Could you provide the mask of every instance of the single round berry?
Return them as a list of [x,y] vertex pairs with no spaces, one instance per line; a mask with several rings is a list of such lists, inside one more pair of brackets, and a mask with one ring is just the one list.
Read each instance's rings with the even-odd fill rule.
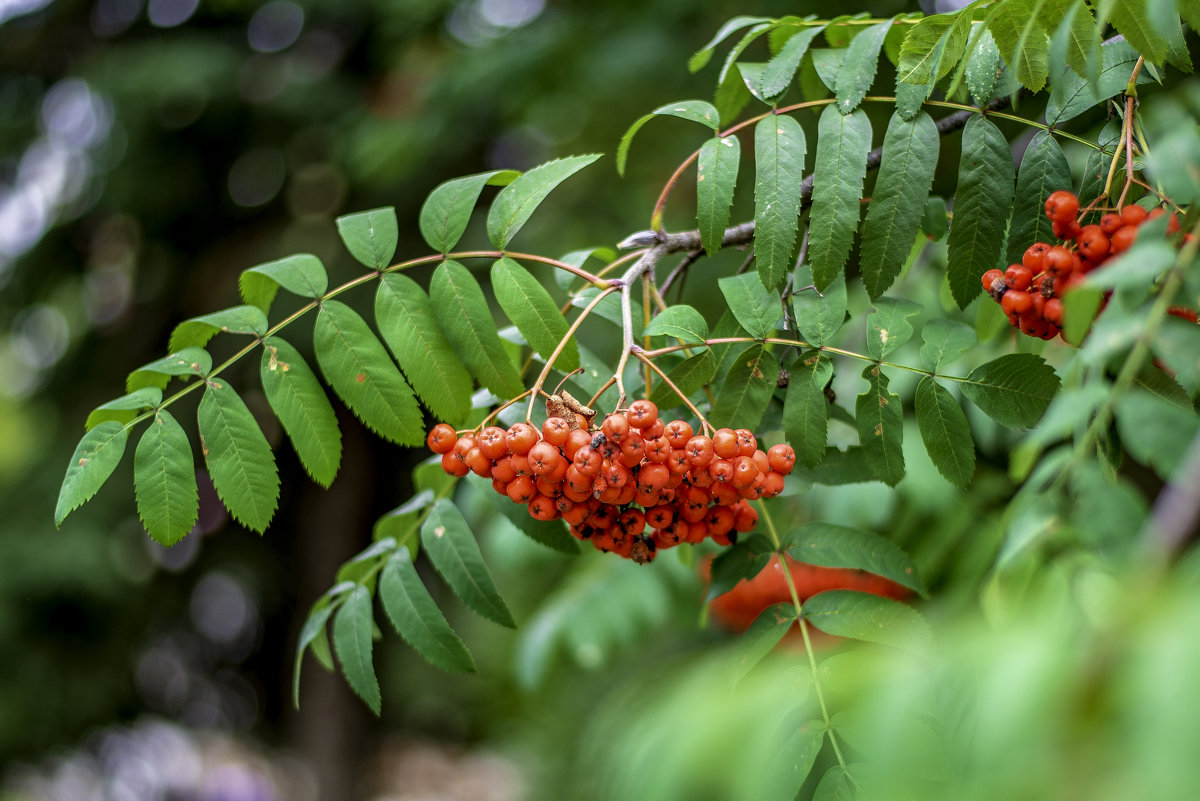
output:
[[1022,264],[1014,264],[1009,266],[1004,275],[1005,281],[1010,288],[1021,291],[1028,290],[1031,285],[1033,277],[1033,272]]
[[752,432],[747,429],[738,429],[734,431],[737,436],[738,446],[738,452],[740,456],[752,456],[757,448],[757,441]]
[[[1137,227],[1127,224],[1112,235],[1110,242],[1110,252],[1113,254],[1119,254],[1129,249],[1133,244],[1136,239],[1138,231]],[[1128,208],[1141,208],[1133,206]]]
[[570,427],[566,420],[560,417],[550,417],[542,424],[542,436],[544,440],[555,446],[563,446],[567,440],[570,433]]
[[1148,212],[1143,207],[1135,205],[1129,205],[1121,209],[1120,214],[1121,219],[1124,225],[1136,227],[1146,220],[1148,216]]
[[1052,247],[1044,242],[1036,242],[1026,250],[1022,256],[1022,264],[1031,270],[1035,275],[1043,270],[1043,260],[1046,253]]
[[1075,264],[1074,256],[1067,248],[1060,246],[1053,246],[1045,255],[1043,262],[1045,272],[1052,276],[1065,275],[1073,271]]
[[602,431],[608,440],[619,444],[629,433],[631,428],[630,423],[625,414],[621,413],[614,413],[607,416],[602,425]]
[[519,422],[510,427],[506,433],[506,443],[511,453],[523,456],[539,441],[539,434],[537,429],[527,423]]
[[1011,291],[1006,293],[1001,301],[1001,306],[1005,314],[1020,314],[1026,311],[1032,307],[1033,300],[1028,292]]
[[776,473],[782,476],[788,475],[792,471],[796,458],[795,450],[789,445],[785,443],[780,443],[769,448],[767,454],[771,470]]
[[981,279],[982,287],[989,293],[993,291],[994,285],[997,280],[1005,281],[1005,273],[997,269],[992,269],[985,272]]
[[666,425],[664,433],[672,448],[683,448],[694,434],[692,427],[686,421],[678,420],[673,420]]
[[496,426],[491,426],[483,429],[476,437],[478,446],[485,456],[493,460],[500,459],[509,454],[505,430]]
[[712,439],[715,455],[722,459],[730,459],[735,458],[738,454],[738,443],[736,434],[732,429],[722,428],[715,431]]
[[447,452],[442,455],[441,460],[442,469],[447,473],[456,477],[462,477],[467,475],[471,470],[464,461],[460,459],[452,452]]
[[628,411],[628,419],[631,426],[636,429],[643,430],[652,426],[658,419],[659,411],[657,407],[652,401],[645,399],[639,399],[630,404]]
[[1100,229],[1105,235],[1110,236],[1117,230],[1125,224],[1120,214],[1113,213],[1109,213],[1102,216],[1099,225]]
[[1079,250],[1082,255],[1093,262],[1099,262],[1107,256],[1110,250],[1110,239],[1102,230],[1099,225],[1089,225],[1082,228],[1077,239]]
[[1045,213],[1052,221],[1065,222],[1073,220],[1078,212],[1079,208],[1078,198],[1072,192],[1065,190],[1057,190],[1049,195],[1045,204]]
[[713,441],[708,437],[703,435],[697,435],[688,440],[685,449],[689,462],[694,466],[701,467],[707,467],[714,457]]
[[544,440],[535,444],[529,451],[527,456],[532,470],[535,474],[540,476],[549,474],[557,468],[563,458],[558,448]]
[[454,447],[457,440],[457,436],[453,427],[445,423],[441,423],[434,426],[427,438],[427,446],[435,453],[444,454],[450,452]]
[[508,483],[507,490],[508,497],[515,503],[528,503],[536,494],[536,488],[533,479],[528,476],[518,476]]

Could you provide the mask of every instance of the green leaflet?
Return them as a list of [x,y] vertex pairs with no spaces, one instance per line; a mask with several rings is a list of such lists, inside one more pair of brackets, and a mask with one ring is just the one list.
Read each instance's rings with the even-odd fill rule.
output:
[[897,81],[912,84],[925,84],[938,81],[952,70],[962,56],[971,27],[972,13],[968,8],[956,13],[932,15],[921,20],[908,31],[902,46]]
[[691,306],[679,304],[667,308],[655,316],[644,330],[643,336],[654,336],[663,335],[677,338],[686,343],[702,342],[708,338],[709,330],[705,319]]
[[989,102],[995,89],[1003,64],[999,49],[991,33],[981,27],[982,32],[961,63],[964,77],[969,92],[975,104],[981,107]]
[[687,64],[689,71],[695,73],[707,65],[716,46],[734,33],[745,28],[773,22],[771,17],[738,16],[731,19],[718,30],[712,39],[690,57]]
[[914,333],[908,318],[920,313],[922,306],[911,301],[886,297],[881,297],[873,303],[874,308],[867,318],[867,352],[874,360],[881,360],[908,341]]
[[890,19],[871,27],[856,36],[849,44],[837,73],[836,85],[837,105],[842,114],[848,114],[858,106],[873,82],[877,69],[880,50],[892,23]]
[[749,102],[752,96],[742,78],[739,71],[734,70],[719,82],[714,97],[714,104],[717,109],[723,123],[727,125],[732,124],[742,110]]
[[316,256],[309,254],[297,254],[282,259],[262,264],[243,271],[239,278],[239,291],[245,303],[259,307],[264,313],[268,312],[279,287],[302,297],[317,298],[324,296],[328,286],[328,280],[325,268]]
[[446,253],[457,245],[466,229],[475,206],[484,186],[506,186],[521,173],[514,170],[493,170],[444,182],[435,188],[425,200],[419,214],[419,228],[424,239],[435,251]]
[[1100,33],[1090,10],[1082,0],[1048,0],[1042,11],[1041,21],[1048,30],[1052,30],[1049,56],[1051,75],[1062,75],[1064,66],[1068,65],[1074,70],[1075,75],[1095,80],[1099,69]]
[[1078,286],[1062,298],[1063,308],[1063,337],[1066,341],[1074,343],[1082,342],[1097,314],[1103,301],[1103,292],[1087,286]]
[[591,154],[551,161],[533,168],[514,180],[508,186],[501,190],[493,202],[487,217],[487,232],[489,239],[497,248],[506,249],[514,237],[549,193],[567,178],[600,158],[600,154]]
[[262,534],[276,511],[279,494],[279,481],[275,461],[269,445],[253,416],[239,395],[225,381],[208,381],[198,408],[198,420],[201,445],[210,476],[218,495],[235,520],[252,530]]
[[888,391],[889,380],[878,365],[871,365],[863,370],[863,376],[869,383],[869,390],[858,396],[856,402],[856,417],[860,443],[864,457],[874,476],[889,486],[895,486],[905,475],[904,455],[902,451],[903,429],[903,414],[900,397]]
[[819,82],[829,91],[822,96],[826,96],[836,91],[838,74],[846,54],[846,48],[839,48],[835,49],[811,49],[807,58],[802,64],[801,79],[803,84],[805,77],[804,64],[811,63]]
[[860,267],[864,283],[872,300],[882,295],[896,279],[910,251],[920,225],[923,209],[930,190],[938,158],[939,140],[937,129],[930,117],[922,112],[908,122],[897,113],[892,116],[884,139],[880,169],[863,226]]
[[923,596],[927,596],[927,590],[910,557],[890,540],[873,532],[814,520],[792,530],[783,538],[788,554],[800,562],[825,567],[863,570],[888,579]]
[[1146,0],[1109,0],[1100,4],[1100,21],[1111,23],[1130,45],[1150,62],[1156,64],[1162,64],[1166,55],[1166,39],[1154,29],[1148,14]]
[[305,470],[320,485],[328,487],[336,476],[341,458],[341,438],[335,413],[323,388],[302,355],[289,342],[277,337],[264,339],[260,371],[264,394],[287,434]]
[[740,353],[731,367],[718,394],[710,416],[724,427],[757,429],[775,390],[779,371],[779,366],[776,357],[759,344],[753,344]]
[[951,483],[960,488],[969,484],[974,472],[975,462],[974,446],[969,424],[960,405],[947,390],[936,383],[931,376],[925,376],[918,384],[915,396],[915,410],[920,433],[930,459],[941,474]]
[[954,219],[948,235],[948,269],[951,292],[959,308],[964,308],[982,291],[980,280],[985,271],[996,266],[1003,246],[1008,215],[1013,199],[1015,171],[1010,147],[1005,137],[991,121],[981,116],[975,116],[966,123],[962,138],[962,150],[954,208]]
[[806,263],[801,263],[793,274],[793,288],[791,302],[798,330],[803,338],[810,343],[817,345],[829,344],[845,322],[847,307],[847,294],[845,278],[841,272],[819,295],[813,289],[812,268]]
[[931,83],[919,85],[904,83],[897,81],[895,88],[896,101],[895,106],[895,113],[905,120],[912,120],[921,112],[923,105],[932,92],[935,85]]
[[635,121],[626,131],[619,142],[616,157],[618,174],[623,176],[631,143],[637,132],[648,122],[658,116],[671,116],[699,123],[709,128],[715,133],[719,130],[720,118],[718,110],[710,103],[700,100],[687,100],[663,105]]
[[494,581],[484,562],[477,543],[461,513],[448,499],[443,498],[436,501],[421,528],[421,542],[429,559],[458,596],[471,608],[482,616],[506,627],[515,628],[515,622],[495,586]]
[[804,132],[796,120],[786,115],[770,115],[755,125],[755,255],[760,281],[769,290],[776,289],[793,266],[792,254],[797,232],[806,147]]
[[521,394],[523,387],[519,374],[509,358],[499,337],[491,311],[478,283],[465,267],[455,261],[446,261],[437,268],[430,283],[430,293],[437,322],[459,358],[480,383],[499,397],[511,398]]
[[127,429],[120,423],[113,421],[104,421],[87,431],[77,446],[66,471],[60,490],[55,511],[55,526],[60,525],[70,512],[91,498],[109,478],[121,460],[128,437]]
[[134,465],[134,485],[139,517],[151,537],[164,546],[171,546],[189,533],[198,517],[199,502],[191,446],[183,427],[165,410],[159,410],[140,440],[135,452]]
[[1162,273],[1172,266],[1178,257],[1178,253],[1173,246],[1163,239],[1156,239],[1148,235],[1148,231],[1141,234],[1132,248],[1106,261],[1103,266],[1087,274],[1084,282],[1086,286],[1104,289],[1122,289],[1137,290],[1152,285]]
[[825,388],[832,376],[832,362],[816,352],[810,352],[792,366],[784,404],[782,426],[786,441],[794,447],[799,461],[806,467],[813,468],[824,458],[828,433],[828,412]]
[[462,641],[449,625],[419,577],[407,548],[402,547],[389,559],[382,572],[379,583],[379,596],[385,612],[399,635],[428,661],[437,667],[454,672],[475,672],[475,663]]
[[132,421],[140,411],[158,406],[162,399],[162,390],[157,387],[148,386],[100,405],[89,414],[84,427],[88,430],[107,420],[118,422],[124,425]]
[[790,85],[809,46],[814,38],[824,30],[824,25],[804,28],[790,37],[780,50],[767,64],[763,72],[760,91],[763,97],[772,98],[782,94]]
[[[797,621],[796,610],[791,602],[773,604],[762,611],[740,638],[732,656],[730,668],[732,683],[736,685],[764,658],[770,653]],[[717,559],[724,559],[730,552],[728,551]],[[794,798],[795,792],[786,798]],[[766,565],[766,554],[762,563]],[[754,798],[763,797],[756,794]]]
[[1043,28],[1039,19],[1040,11],[1046,0],[1009,0],[991,7],[986,24],[992,34],[1005,61],[1013,68],[1020,83],[1035,93],[1044,87],[1048,73],[1048,57],[1049,45],[1047,33]]
[[[491,272],[493,290],[500,306],[535,351],[547,361],[566,335],[569,326],[550,294],[524,267],[507,257],[494,262]],[[580,366],[577,346],[573,338],[567,341],[554,365],[563,372],[571,372]]]
[[820,630],[828,634],[887,645],[922,652],[933,638],[928,625],[920,614],[905,604],[868,593],[849,590],[830,590],[810,597],[804,604],[804,617]]
[[424,440],[423,419],[411,390],[383,346],[364,320],[352,309],[341,301],[330,300],[323,302],[314,327],[314,347],[317,361],[326,380],[351,411],[370,428],[385,438],[402,445],[420,445]]
[[347,597],[335,616],[333,626],[333,644],[346,679],[350,687],[367,705],[377,717],[381,711],[381,700],[379,687],[372,663],[372,599],[370,591],[364,585],[358,585]]
[[[710,349],[689,358],[669,370],[665,371],[668,377],[684,395],[690,396],[710,381],[715,375],[717,363]],[[664,382],[659,382],[654,386],[650,399],[662,410],[672,408],[683,404],[683,400]]]
[[299,709],[300,691],[300,679],[304,653],[311,643],[315,657],[318,651],[317,640],[325,640],[325,626],[333,610],[328,604],[328,598],[323,597],[313,607],[301,630],[297,643],[293,669],[293,682],[292,691],[294,708]]
[[1020,263],[1024,251],[1035,242],[1055,242],[1050,220],[1045,216],[1045,200],[1052,191],[1072,186],[1072,177],[1066,157],[1054,137],[1048,131],[1038,131],[1026,149],[1019,168],[1013,212],[1008,237],[1007,262]]
[[256,335],[260,337],[264,335],[268,326],[266,314],[259,307],[252,305],[242,305],[189,319],[177,325],[171,335],[168,348],[171,353],[176,353],[188,347],[204,347],[210,339],[219,332]]
[[782,318],[783,312],[779,293],[775,291],[767,291],[751,274],[743,274],[718,278],[718,286],[730,310],[742,328],[753,337],[761,339],[771,335]]
[[1060,381],[1053,369],[1040,356],[1024,353],[1001,356],[974,369],[961,384],[963,394],[991,418],[1002,425],[1013,428],[1028,428],[1036,424],[1059,389]]
[[141,389],[151,387],[162,390],[173,376],[205,376],[212,370],[212,358],[204,349],[191,347],[142,366],[128,375],[126,381],[126,391],[131,394]]
[[382,276],[375,297],[375,321],[382,337],[419,398],[437,418],[448,421],[463,421],[469,410],[472,379],[441,330],[430,298],[414,280],[399,272]]
[[507,496],[488,491],[484,493],[497,510],[519,531],[533,541],[547,548],[569,555],[578,556],[580,552],[578,541],[572,537],[561,520],[549,521],[538,520],[529,515],[527,505],[513,503]]
[[729,78],[741,81],[736,68],[738,59],[751,43],[765,32],[771,29],[772,24],[768,22],[754,25],[744,34],[727,54],[718,77],[718,86],[722,85]]
[[[769,747],[757,756],[765,767],[750,774],[751,789],[745,797],[763,801],[793,801],[808,778],[825,741],[827,727],[823,720],[804,720],[812,711],[802,706],[794,710],[783,721]],[[750,635],[749,629],[743,638]]]
[[395,209],[391,207],[385,207],[338,217],[336,223],[339,234],[350,253],[358,261],[369,268],[376,270],[381,270],[388,266],[395,253],[398,242],[398,225]]
[[705,142],[700,149],[697,170],[697,222],[703,248],[711,255],[720,249],[724,230],[728,227],[740,160],[740,142],[736,136],[714,137]]
[[936,318],[925,324],[922,330],[923,345],[920,351],[920,357],[927,370],[937,371],[944,365],[952,362],[977,343],[978,339],[974,330],[965,324],[945,318]]
[[830,446],[825,450],[825,454],[821,461],[812,469],[793,471],[800,476],[806,478],[814,484],[832,485],[841,485],[874,481],[875,479],[861,447],[851,447],[845,450]]
[[868,152],[871,148],[872,131],[868,117],[861,109],[845,115],[831,105],[822,112],[818,125],[818,140],[814,170],[812,201],[809,217],[808,259],[811,263],[815,284],[821,292],[841,273],[848,257],[859,222],[859,211]]
[[1165,320],[1153,342],[1153,346],[1160,361],[1175,374],[1176,380],[1194,397],[1200,390],[1200,328],[1172,316]]
[[854,801],[856,796],[855,787],[846,769],[839,765],[833,765],[824,774],[814,790],[812,801]]
[[[1106,99],[1124,91],[1138,58],[1138,52],[1124,41],[1120,40],[1107,43],[1100,47],[1100,69],[1096,82],[1089,82],[1069,71],[1063,73],[1051,88],[1051,95],[1046,107],[1046,120],[1054,126],[1076,117],[1101,103]],[[1144,69],[1139,74],[1137,81],[1138,85],[1154,81]]]

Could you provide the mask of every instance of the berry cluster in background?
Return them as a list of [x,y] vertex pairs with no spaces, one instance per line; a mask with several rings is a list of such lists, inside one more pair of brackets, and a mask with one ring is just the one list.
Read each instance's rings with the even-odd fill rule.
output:
[[525,504],[532,518],[547,521],[561,518],[569,524],[572,535],[602,550],[644,563],[653,559],[657,551],[683,543],[699,543],[710,538],[720,546],[735,543],[738,534],[755,528],[759,516],[748,501],[779,495],[796,459],[794,450],[787,444],[776,444],[764,452],[750,430],[719,428],[710,436],[695,433],[686,420],[661,421],[655,403],[638,399],[625,411],[609,414],[595,431],[557,416],[548,417],[539,430],[529,423],[517,423],[506,430],[493,425],[460,435],[448,424],[435,425],[427,440],[430,449],[442,456],[442,468],[458,478],[471,472],[492,481],[493,490],[516,503]]
[[[992,269],[982,275],[983,288],[1000,305],[1011,325],[1027,335],[1047,340],[1060,336],[1063,323],[1063,296],[1083,281],[1086,275],[1131,247],[1142,223],[1166,213],[1161,207],[1150,211],[1135,205],[1124,206],[1118,213],[1105,213],[1096,224],[1081,225],[1080,203],[1075,195],[1065,189],[1050,193],[1045,205],[1046,216],[1051,220],[1054,235],[1060,240],[1059,244],[1036,242],[1025,251],[1020,264],[1012,264],[1004,271]],[[1167,231],[1173,233],[1178,230],[1178,219],[1172,214]]]

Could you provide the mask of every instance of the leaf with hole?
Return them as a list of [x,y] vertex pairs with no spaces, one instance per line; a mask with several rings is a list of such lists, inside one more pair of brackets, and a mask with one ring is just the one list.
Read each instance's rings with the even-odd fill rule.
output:
[[959,487],[967,487],[974,473],[975,461],[974,445],[969,424],[960,405],[947,390],[936,383],[931,376],[925,376],[918,384],[915,396],[915,409],[918,426],[929,457],[939,472],[951,483]]
[[472,658],[462,641],[449,625],[417,573],[411,556],[407,548],[400,548],[387,562],[380,577],[379,594],[384,610],[399,635],[429,662],[437,667],[453,672],[474,672],[476,668]]
[[398,224],[395,209],[391,207],[385,207],[342,216],[336,219],[338,232],[348,250],[355,259],[370,269],[381,270],[390,265],[391,260],[395,254],[398,242]]
[[878,365],[871,365],[864,369],[863,376],[869,383],[869,390],[857,396],[855,413],[862,452],[874,476],[889,486],[895,486],[905,475],[905,463],[902,449],[903,431],[903,412],[899,396],[888,391],[889,380]]
[[702,244],[709,256],[720,249],[724,231],[728,227],[740,160],[740,141],[735,136],[709,138],[701,147],[697,167],[697,222]]
[[[503,258],[494,263],[491,272],[491,281],[498,303],[529,344],[539,355],[548,360],[566,336],[569,327],[559,308],[543,285],[521,265],[511,259]],[[564,372],[574,371],[579,365],[579,355],[575,339],[567,339],[554,365]]]
[[70,512],[91,498],[107,480],[120,462],[128,437],[127,429],[120,423],[113,421],[104,421],[87,431],[77,446],[66,471],[60,490],[55,511],[55,524],[60,525]]
[[465,267],[454,261],[446,261],[437,268],[430,283],[430,294],[436,319],[443,333],[462,362],[483,386],[502,398],[512,398],[523,391],[522,381],[499,337],[491,310],[479,284]]
[[872,303],[873,309],[867,317],[867,353],[872,359],[881,360],[910,340],[914,332],[909,319],[921,312],[921,306],[915,302],[888,297],[880,297]]
[[798,228],[806,146],[804,131],[794,118],[784,115],[768,115],[755,126],[755,231],[754,250],[758,273],[763,286],[769,290],[777,289],[785,276],[793,268],[792,256]]
[[328,286],[327,273],[320,259],[311,254],[297,254],[285,258],[255,266],[244,271],[239,278],[239,291],[245,303],[256,306],[265,313],[269,311],[277,291],[281,287],[294,294],[308,298],[318,298],[324,296]]
[[375,320],[381,335],[418,397],[438,419],[449,421],[464,421],[469,410],[469,400],[473,384],[470,375],[442,332],[431,298],[415,281],[403,274],[391,273],[381,278],[375,297]]
[[430,561],[462,601],[482,616],[503,626],[516,628],[510,612],[496,589],[494,581],[484,561],[478,545],[464,518],[452,502],[444,498],[438,500],[428,513],[421,530],[421,543]]
[[377,717],[381,711],[381,700],[379,687],[372,661],[372,629],[373,621],[371,592],[364,586],[358,585],[345,599],[334,618],[333,629],[333,644],[346,679],[351,688],[367,705]]
[[436,187],[425,200],[419,214],[418,222],[421,233],[427,244],[436,251],[446,253],[455,247],[465,232],[480,194],[485,186],[506,186],[521,174],[516,170],[494,170],[446,181]]
[[868,152],[871,148],[872,131],[868,116],[861,109],[845,115],[831,105],[822,112],[818,124],[818,140],[813,178],[812,203],[809,216],[808,260],[812,266],[813,282],[819,290],[824,291],[842,271],[851,248],[858,224]]
[[1005,355],[975,368],[961,384],[963,394],[986,414],[1000,424],[1012,428],[1029,428],[1036,424],[1059,389],[1060,382],[1052,367],[1037,355],[1024,353]]
[[1013,202],[1015,171],[1010,145],[1002,132],[988,119],[978,116],[971,118],[964,128],[953,219],[948,236],[948,269],[951,292],[959,308],[965,308],[981,291],[981,277],[986,270],[996,267],[1000,260],[1010,208]]
[[362,317],[347,305],[335,300],[323,302],[314,327],[314,348],[318,364],[328,383],[351,411],[368,427],[388,440],[404,445],[421,445],[425,438],[422,415],[409,387],[383,346]]
[[918,612],[903,603],[868,593],[849,590],[830,590],[810,597],[804,604],[804,617],[816,627],[827,634],[870,642],[874,642],[923,653],[933,638],[927,622]]
[[880,297],[895,281],[910,252],[919,228],[924,207],[930,191],[939,153],[939,136],[936,126],[927,114],[921,113],[908,122],[897,114],[892,116],[883,142],[880,168],[862,229],[860,263],[863,281],[872,299]]
[[268,337],[263,344],[263,353],[260,365],[260,375],[265,396],[280,422],[307,473],[320,485],[327,487],[333,482],[339,468],[342,446],[336,415],[324,389],[303,357],[289,342],[277,337]]
[[186,433],[176,419],[165,410],[160,410],[143,434],[135,451],[134,464],[134,485],[139,517],[149,535],[163,546],[172,546],[189,533],[197,519],[199,507],[198,492],[191,446]]
[[514,237],[549,193],[570,176],[599,159],[601,154],[590,154],[551,161],[533,168],[521,175],[500,191],[492,204],[487,217],[487,232],[489,239],[497,248],[506,249]]
[[201,446],[211,479],[218,495],[235,520],[251,530],[262,533],[269,523],[277,507],[280,484],[274,457],[267,441],[254,417],[241,398],[226,381],[209,381],[200,402],[197,413]]

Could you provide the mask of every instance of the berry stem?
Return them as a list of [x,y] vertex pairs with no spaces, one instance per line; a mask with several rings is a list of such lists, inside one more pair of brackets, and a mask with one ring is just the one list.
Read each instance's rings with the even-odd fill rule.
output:
[[599,303],[602,299],[616,290],[616,286],[609,286],[598,293],[580,313],[572,323],[565,334],[549,357],[530,392],[530,401],[526,416],[526,422],[531,422],[533,409],[536,402],[538,392],[542,390],[544,384],[555,362],[570,339],[583,321]]
[[702,425],[706,433],[710,435],[716,430],[697,408],[663,371],[648,358],[639,348],[633,352],[634,356],[643,362],[648,369],[652,369],[675,394],[686,404]]
[[812,676],[814,692],[818,700],[829,739],[840,767],[844,772],[848,772],[848,766],[835,734],[819,677],[818,667],[814,650],[803,613],[803,606],[786,559],[786,554],[779,534],[771,517],[767,504],[760,500],[756,503],[765,522],[785,579],[794,607],[809,663]]

